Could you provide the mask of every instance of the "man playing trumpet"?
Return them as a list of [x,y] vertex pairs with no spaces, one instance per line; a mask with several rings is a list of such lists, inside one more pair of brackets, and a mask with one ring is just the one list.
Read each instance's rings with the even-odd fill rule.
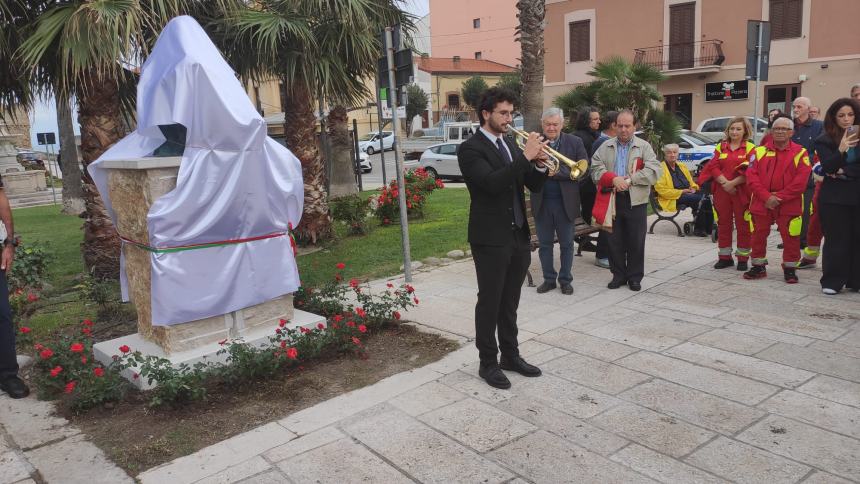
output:
[[[523,187],[527,186],[531,192],[540,192],[546,180],[546,169],[541,162],[546,157],[543,151],[546,145],[537,133],[530,133],[522,150],[504,138],[512,121],[515,95],[507,89],[493,87],[484,92],[479,104],[480,131],[462,143],[458,150],[458,162],[471,197],[468,233],[478,282],[478,297],[475,312],[476,340],[480,361],[479,374],[490,386],[505,389],[512,385],[502,370],[514,371],[529,377],[541,376],[541,369],[525,362],[519,355],[516,322],[521,289],[531,260],[529,243],[530,235],[526,220]],[[496,360],[500,349],[502,359]]]
[[[565,163],[560,163],[559,171],[547,179],[542,190],[530,196],[539,244],[539,255],[544,281],[537,288],[537,293],[544,293],[557,288],[556,279],[560,285],[562,294],[573,295],[572,277],[574,222],[580,216],[580,205],[579,182],[571,179],[570,168]],[[580,137],[561,132],[563,121],[563,112],[560,108],[552,107],[544,111],[541,121],[544,138],[549,141],[549,147],[573,160],[588,160],[587,152]],[[560,247],[560,267],[557,273],[554,267],[553,247],[556,236]]]

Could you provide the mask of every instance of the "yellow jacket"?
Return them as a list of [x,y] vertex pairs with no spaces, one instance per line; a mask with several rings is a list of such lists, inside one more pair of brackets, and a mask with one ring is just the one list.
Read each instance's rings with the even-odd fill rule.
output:
[[[657,199],[662,211],[673,212],[677,210],[676,205],[676,201],[682,196],[682,190],[674,188],[672,178],[668,166],[665,162],[661,163],[662,170],[661,175],[654,187],[657,194]],[[692,189],[698,190],[699,187],[692,178],[686,166],[680,162],[676,162],[676,169],[680,169],[683,174],[688,181]]]

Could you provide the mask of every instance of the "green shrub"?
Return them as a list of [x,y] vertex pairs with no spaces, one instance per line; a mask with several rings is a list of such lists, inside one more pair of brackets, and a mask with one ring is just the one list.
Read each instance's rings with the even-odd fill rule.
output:
[[[404,175],[404,180],[406,187],[405,193],[407,210],[407,217],[412,218],[422,218],[428,195],[434,190],[444,188],[444,184],[431,176],[422,168],[408,171]],[[375,197],[375,208],[374,212],[382,225],[389,225],[399,219],[399,190],[397,180],[393,178],[388,187],[381,188],[380,195]]]
[[357,195],[350,195],[330,200],[330,204],[333,218],[338,221],[344,222],[347,226],[347,235],[366,235],[369,231],[369,225],[367,221],[370,203],[368,199],[363,199]]
[[49,259],[49,256],[44,246],[37,243],[19,246],[16,251],[15,258],[8,276],[10,291],[14,292],[19,289],[25,290],[30,289],[40,289],[43,285],[46,277]]

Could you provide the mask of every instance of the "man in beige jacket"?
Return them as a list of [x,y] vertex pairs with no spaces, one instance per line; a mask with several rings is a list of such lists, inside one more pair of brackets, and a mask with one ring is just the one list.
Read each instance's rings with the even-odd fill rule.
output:
[[612,233],[608,236],[610,268],[614,277],[607,287],[615,290],[626,283],[632,291],[639,291],[644,273],[644,254],[647,211],[650,190],[657,180],[660,172],[660,165],[650,144],[634,135],[636,123],[635,115],[630,110],[624,110],[619,113],[616,123],[617,136],[603,143],[592,156],[591,175],[599,190],[613,190],[615,194],[615,216]]

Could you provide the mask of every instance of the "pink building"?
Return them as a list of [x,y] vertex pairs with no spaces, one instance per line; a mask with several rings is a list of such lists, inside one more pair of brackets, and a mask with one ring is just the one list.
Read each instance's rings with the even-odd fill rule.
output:
[[457,56],[463,59],[484,59],[512,66],[520,65],[520,44],[515,41],[515,29],[518,24],[516,0],[431,0],[430,5],[431,50],[433,57],[450,58]]

